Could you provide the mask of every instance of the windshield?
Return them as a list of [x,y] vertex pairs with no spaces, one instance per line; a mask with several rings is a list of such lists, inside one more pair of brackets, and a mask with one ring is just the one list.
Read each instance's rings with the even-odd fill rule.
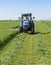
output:
[[30,17],[26,16],[28,17],[23,17],[23,21],[30,21]]

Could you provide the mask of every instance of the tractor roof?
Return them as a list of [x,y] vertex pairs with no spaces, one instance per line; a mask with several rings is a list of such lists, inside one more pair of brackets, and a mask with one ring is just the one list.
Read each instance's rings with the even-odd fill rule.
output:
[[31,16],[32,14],[33,13],[28,13],[26,14],[22,14],[22,16]]

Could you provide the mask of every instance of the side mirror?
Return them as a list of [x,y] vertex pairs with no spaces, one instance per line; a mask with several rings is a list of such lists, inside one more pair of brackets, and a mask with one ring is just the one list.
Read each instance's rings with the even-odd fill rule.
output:
[[18,17],[19,20],[22,18]]
[[35,19],[35,17],[32,18]]

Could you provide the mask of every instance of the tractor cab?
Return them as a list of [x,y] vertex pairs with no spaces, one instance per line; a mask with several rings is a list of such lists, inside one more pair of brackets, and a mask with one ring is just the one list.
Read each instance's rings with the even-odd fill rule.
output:
[[20,28],[20,32],[27,31],[31,31],[31,33],[34,33],[34,23],[32,19],[32,14],[30,13],[26,14],[22,14],[21,17]]

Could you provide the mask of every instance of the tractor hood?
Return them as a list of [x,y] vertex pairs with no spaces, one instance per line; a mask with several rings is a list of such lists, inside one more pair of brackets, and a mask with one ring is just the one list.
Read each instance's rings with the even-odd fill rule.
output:
[[29,21],[25,21],[24,20],[23,25],[29,25]]
[[24,21],[23,24],[23,29],[27,30],[29,27],[29,21]]

